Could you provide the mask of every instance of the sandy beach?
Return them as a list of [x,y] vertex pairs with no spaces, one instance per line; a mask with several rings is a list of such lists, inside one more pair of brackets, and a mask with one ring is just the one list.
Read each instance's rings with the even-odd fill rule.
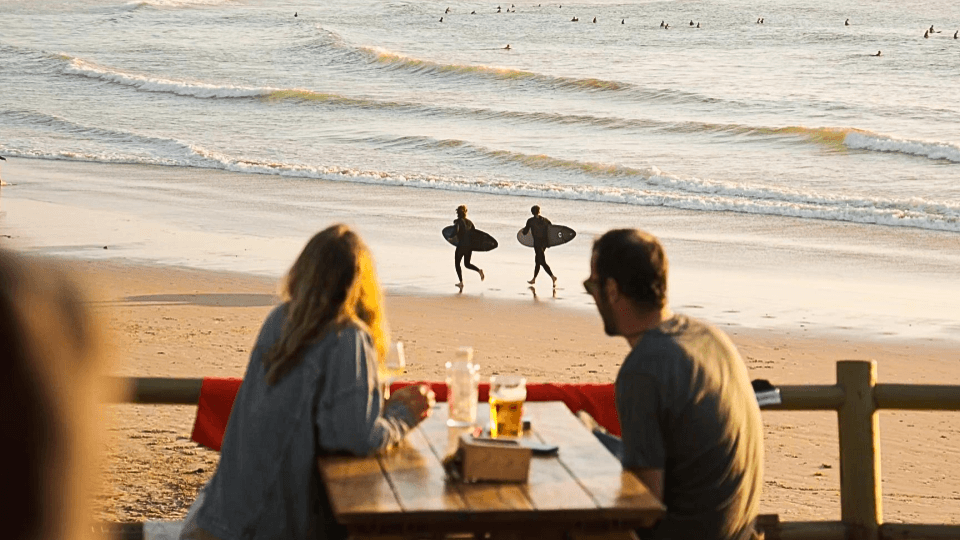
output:
[[[196,377],[241,377],[260,323],[275,303],[276,280],[253,276],[167,267],[121,265],[107,262],[70,261],[93,285],[93,305],[110,327],[116,375],[131,376]],[[452,296],[444,297],[390,295],[387,301],[394,338],[405,341],[409,354],[408,379],[442,380],[442,366],[458,345],[473,345],[485,375],[516,371],[537,382],[611,382],[627,349],[624,341],[604,336],[597,316],[533,301],[505,301]],[[97,519],[107,521],[173,520],[183,517],[196,491],[214,471],[218,455],[189,441],[195,407],[118,405],[108,407],[111,437],[107,441],[103,491],[97,502]],[[876,359],[880,381],[960,384],[960,368],[955,347],[945,342],[837,339],[808,334],[803,327],[792,331],[752,331],[726,326],[754,378],[766,378],[778,384],[833,383],[836,359]],[[889,521],[960,523],[960,480],[942,465],[960,461],[960,413],[885,413],[881,414],[882,464],[885,518]],[[779,513],[784,520],[839,519],[838,458],[835,415],[827,413],[791,413],[764,412],[767,458],[762,513]]]

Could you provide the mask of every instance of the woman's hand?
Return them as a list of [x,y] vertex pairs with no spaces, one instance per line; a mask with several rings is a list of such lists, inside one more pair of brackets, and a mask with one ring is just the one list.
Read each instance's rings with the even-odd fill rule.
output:
[[394,407],[400,406],[407,410],[411,418],[416,419],[417,424],[429,416],[435,403],[435,394],[427,385],[411,385],[400,389],[392,393],[385,405],[385,409],[389,410]]

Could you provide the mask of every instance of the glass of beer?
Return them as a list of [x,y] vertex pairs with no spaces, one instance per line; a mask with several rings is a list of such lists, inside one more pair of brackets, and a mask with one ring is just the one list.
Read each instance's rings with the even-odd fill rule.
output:
[[497,375],[490,378],[489,403],[490,407],[490,427],[491,437],[520,437],[522,433],[522,426],[523,404],[526,398],[526,379],[517,375]]

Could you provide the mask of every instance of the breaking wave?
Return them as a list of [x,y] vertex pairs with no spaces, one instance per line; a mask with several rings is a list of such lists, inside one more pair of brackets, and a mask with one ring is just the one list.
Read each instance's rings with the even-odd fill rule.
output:
[[856,132],[852,132],[845,137],[844,144],[850,148],[881,152],[898,153],[928,158],[935,160],[944,160],[960,164],[960,144],[940,142],[909,140],[894,137]]
[[7,156],[114,163],[178,166],[226,170],[234,172],[336,181],[512,196],[522,196],[672,208],[700,211],[721,211],[850,222],[960,232],[960,204],[938,203],[918,198],[896,199],[826,195],[772,187],[681,177],[667,173],[655,167],[637,168],[560,159],[549,156],[491,150],[458,140],[435,140],[418,137],[404,137],[391,141],[378,141],[382,144],[429,146],[442,150],[467,153],[480,158],[540,170],[570,171],[600,179],[596,184],[546,183],[419,173],[409,174],[337,166],[286,162],[240,157],[171,139],[150,140],[154,153],[83,151],[22,151],[0,148]]

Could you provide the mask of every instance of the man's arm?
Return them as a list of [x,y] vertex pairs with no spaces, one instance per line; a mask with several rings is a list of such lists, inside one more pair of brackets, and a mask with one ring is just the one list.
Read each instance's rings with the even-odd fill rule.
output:
[[664,470],[653,468],[632,468],[628,470],[637,476],[646,486],[650,491],[659,501],[663,502],[663,490]]
[[525,235],[528,234],[531,228],[531,225],[533,218],[529,218],[526,223],[525,227],[523,229],[521,233]]
[[616,405],[621,424],[623,447],[622,463],[625,469],[635,474],[659,500],[663,502],[666,455],[665,439],[659,416],[661,408],[659,395],[660,385],[652,376],[642,373],[621,373],[617,379]]

